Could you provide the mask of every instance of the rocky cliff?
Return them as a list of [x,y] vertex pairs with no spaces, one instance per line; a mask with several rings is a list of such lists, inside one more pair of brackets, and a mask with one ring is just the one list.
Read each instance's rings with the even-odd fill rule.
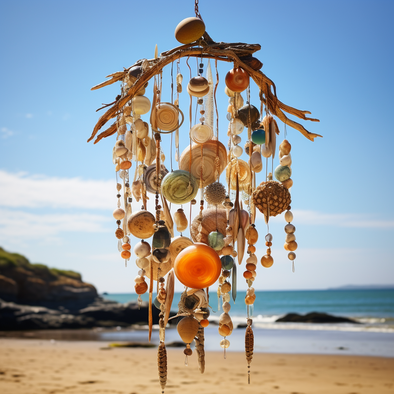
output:
[[30,304],[34,303],[67,301],[92,300],[97,297],[97,290],[93,285],[83,282],[80,274],[73,271],[69,271],[50,268],[42,264],[31,264],[28,259],[20,254],[7,252],[2,248],[0,248],[0,298],[4,300]]

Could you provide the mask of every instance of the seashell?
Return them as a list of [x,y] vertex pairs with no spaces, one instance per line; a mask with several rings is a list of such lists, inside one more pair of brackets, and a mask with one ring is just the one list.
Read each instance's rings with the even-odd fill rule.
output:
[[153,235],[152,244],[152,248],[155,249],[164,249],[169,247],[171,243],[171,235],[167,228],[163,223],[165,222],[161,221],[160,220],[160,225],[156,231]]
[[240,211],[240,226],[245,230],[249,224],[249,215],[247,211],[242,209]]
[[232,321],[231,318],[228,313],[224,312],[226,313],[222,313],[219,318],[219,324],[227,324],[231,322]]
[[131,234],[140,239],[145,239],[149,238],[154,234],[154,230],[155,218],[150,212],[143,210],[144,211],[139,211],[132,214],[128,219],[128,228]]
[[281,182],[281,183],[285,188],[290,189],[293,185],[293,180],[290,178],[286,180]]
[[234,119],[233,119],[230,125],[232,135],[236,135],[241,134],[244,129],[245,125],[244,124],[240,119],[236,118]]
[[118,140],[115,145],[115,154],[117,157],[121,157],[122,156],[128,152],[128,150],[125,146],[123,141],[122,140]]
[[246,296],[245,299],[245,304],[248,305],[252,305],[255,301],[256,297],[255,293],[253,296]]
[[175,30],[175,36],[176,40],[183,44],[189,44],[199,39],[205,32],[205,25],[203,21],[199,18],[195,17],[188,17],[190,18],[183,19],[177,26]]
[[216,251],[220,251],[225,245],[224,239],[224,235],[221,233],[217,231],[212,231],[214,232],[209,233],[208,238],[208,245],[213,249]]
[[201,243],[197,243],[186,248],[177,255],[174,264],[174,272],[180,282],[184,285],[192,288],[201,289],[213,285],[219,277],[221,272],[221,261],[215,251],[207,245]]
[[201,239],[202,240],[198,241],[208,245],[208,235],[214,231],[218,231],[223,234],[226,234],[227,220],[227,214],[225,209],[217,207],[218,209],[214,208],[210,208],[202,210],[202,220],[199,220],[199,217],[196,217],[192,222],[190,230],[192,240],[197,243],[197,236],[200,232],[199,229],[200,223],[202,227],[201,232]]
[[225,256],[229,256],[233,254],[233,247],[231,246],[226,246],[222,249],[222,253],[221,254]]
[[230,89],[226,86],[225,85],[225,90],[224,90],[226,95],[231,98],[232,97],[236,96],[235,95],[235,92]]
[[142,66],[133,66],[129,69],[128,76],[129,78],[132,83],[134,83],[139,77],[143,72]]
[[143,162],[145,158],[146,153],[146,149],[144,145],[140,139],[137,149],[137,161]]
[[137,202],[139,202],[140,199],[142,194],[142,184],[141,180],[137,180],[132,183],[132,190],[131,190],[133,195]]
[[224,312],[227,313],[231,310],[231,304],[228,302],[224,302],[222,306]]
[[131,131],[132,130],[128,130],[125,135],[125,139],[124,144],[125,142],[125,146],[130,152],[132,149],[132,145],[133,135]]
[[242,227],[240,227],[238,231],[237,240],[237,253],[238,263],[241,264],[244,255],[245,247],[245,235],[244,231]]
[[[158,189],[160,192],[160,186],[159,188],[158,183],[156,171],[156,164],[152,164],[144,170],[143,180],[146,187],[146,190],[151,193],[155,194]],[[167,175],[168,171],[163,164],[161,166],[160,176],[160,180],[159,184],[160,184],[162,179]]]
[[286,242],[284,246],[285,250],[293,252],[297,249],[298,245],[296,241],[292,241],[290,242]]
[[[238,135],[234,135],[233,134],[232,139],[234,145],[238,145],[241,141],[242,140],[240,136]],[[243,124],[242,123],[242,128],[244,128]]]
[[131,245],[128,243],[126,243],[122,245],[122,249],[125,250],[130,250],[131,249]]
[[199,329],[199,325],[198,321],[194,318],[190,316],[189,316],[182,318],[177,325],[177,329],[178,333],[183,341],[188,344],[190,344],[194,339]]
[[123,250],[121,253],[121,257],[124,259],[129,259],[131,257],[131,253],[127,250]]
[[255,254],[251,254],[246,261],[247,264],[252,264],[256,265],[257,263],[257,258]]
[[125,215],[125,211],[121,208],[118,208],[113,211],[113,216],[115,219],[116,220],[121,220],[123,219]]
[[187,87],[187,92],[188,92],[190,96],[198,97],[199,98],[204,96],[208,94],[210,90],[210,89],[209,85],[205,90],[201,91],[195,91],[191,90],[189,84]]
[[288,244],[289,243],[296,240],[296,237],[294,233],[288,233],[286,236],[285,240]]
[[238,93],[237,92],[234,96],[229,99],[229,102],[233,107],[237,109],[241,108],[244,104],[244,101],[242,95]]
[[176,170],[170,173],[169,173],[163,178],[161,186],[161,191],[163,195],[169,201],[176,204],[183,204],[189,202],[194,199],[198,192],[198,185],[197,181],[188,171],[180,170]]
[[267,217],[272,217],[277,215],[287,210],[291,202],[291,197],[289,192],[283,185],[278,182],[274,181],[269,181],[265,182],[262,182],[254,191],[252,195],[252,200],[255,206]]
[[135,245],[133,250],[135,255],[139,258],[141,259],[150,255],[151,251],[151,247],[149,243],[145,241],[140,241]]
[[[224,294],[229,293],[231,290],[231,284],[228,282],[224,282],[221,286],[221,293]],[[225,324],[227,323],[223,323],[221,324]]]
[[126,160],[124,162],[123,160],[120,164],[120,169],[125,170],[131,168],[132,164],[130,161]]
[[186,230],[188,226],[188,221],[184,212],[182,208],[181,208],[177,210],[174,215],[174,220],[176,224],[178,233],[179,232],[182,232]]
[[218,182],[214,182],[209,185],[205,188],[204,195],[205,199],[209,205],[217,205],[222,204],[226,197],[226,190],[225,186]]
[[198,303],[196,307],[196,312],[200,312],[204,314],[206,313],[199,308],[206,308],[210,305],[208,303],[206,294],[204,290],[198,289],[189,289],[187,292],[188,296],[192,294],[199,299]]
[[202,144],[208,141],[212,138],[213,134],[213,132],[210,126],[206,124],[198,124],[194,126],[193,126],[190,131],[190,137],[194,143]]
[[148,286],[146,282],[145,281],[141,283],[138,283],[134,286],[136,294],[140,295],[145,293],[148,289]]
[[237,145],[233,147],[231,151],[232,155],[237,158],[241,156],[243,152],[243,151],[242,147],[241,147]]
[[125,234],[124,235],[124,231],[120,228],[117,228],[115,232],[115,234],[116,238],[121,239],[123,238]]
[[174,295],[175,279],[175,275],[172,269],[168,274],[167,278],[166,287],[166,292],[167,294],[165,303],[165,307],[164,326],[166,326],[168,322],[168,321],[171,311],[171,307]]
[[[227,152],[225,146],[220,142],[216,140],[211,140],[203,144],[193,144],[191,148],[191,156],[190,153],[190,144],[182,153],[179,162],[179,169],[189,171],[190,161],[191,159],[191,165],[190,172],[196,179],[200,183],[201,172],[203,179],[203,187],[204,187],[216,181],[217,177],[222,173],[227,164]],[[216,167],[219,172],[215,174]],[[220,160],[216,160],[217,156]],[[217,161],[217,168],[216,166]]]
[[256,264],[248,263],[247,263],[245,267],[247,270],[251,271],[255,271],[257,267],[256,268]]
[[262,156],[266,158],[270,157],[272,153],[271,154],[271,150],[266,146],[268,145],[264,144],[262,145],[261,146],[261,152]]
[[248,104],[238,110],[237,117],[246,127],[250,126],[260,118],[260,114],[258,110],[255,106]]
[[[250,166],[244,161],[239,159],[234,159],[227,165],[226,172],[226,180],[230,185],[231,189],[236,190],[237,186],[237,175],[238,177],[238,183],[240,189],[246,189],[250,186],[251,180]],[[230,181],[230,176],[231,178],[231,184]]]
[[[152,164],[155,159],[156,155],[156,148],[155,141],[152,137],[152,139],[149,138],[148,144],[146,144],[146,153],[145,157],[144,162],[148,167]],[[144,139],[147,140],[148,136]]]
[[243,69],[239,67],[238,68],[234,68],[228,72],[225,78],[225,83],[227,87],[231,90],[235,92],[241,92],[245,90],[249,85],[249,74]]
[[147,113],[150,111],[151,105],[150,99],[144,96],[134,96],[132,100],[132,109],[134,114],[137,115],[142,115]]
[[148,268],[150,263],[149,259],[145,258],[139,258],[137,259],[136,260],[136,265],[140,268],[145,270],[146,272]]
[[288,234],[294,233],[296,229],[295,226],[289,223],[290,224],[287,224],[284,228],[285,232]]
[[137,119],[134,124],[135,125],[136,135],[137,137],[141,139],[145,138],[148,134],[149,132],[149,128],[148,123],[141,120],[142,119]]
[[191,245],[193,245],[193,243],[188,237],[180,236],[178,237],[173,238],[171,244],[169,248],[171,255],[172,262],[173,260],[174,262],[177,256],[182,250]]
[[[218,330],[220,335],[224,337],[229,336],[231,333],[232,332],[229,326],[224,324],[223,325],[219,325],[219,326]],[[228,347],[227,345],[228,344],[223,342],[223,346]]]
[[117,131],[119,135],[123,135],[125,134],[127,130],[127,126],[125,125],[119,125],[119,128],[118,126]]
[[188,84],[188,88],[193,92],[198,93],[204,91],[208,88],[209,88],[209,83],[207,79],[201,76],[191,78]]
[[266,268],[268,268],[272,266],[274,261],[273,260],[272,256],[268,255],[264,255],[261,259],[261,264]]
[[232,256],[226,255],[221,257],[222,269],[226,270],[230,270],[232,269],[234,264],[234,260]]
[[260,152],[253,152],[251,156],[250,161],[252,169],[255,173],[258,173],[262,171],[263,167],[262,158]]
[[[179,128],[183,122],[183,113],[177,107],[170,103],[164,103],[160,103],[156,105],[155,118],[156,116],[156,125],[158,129],[168,132],[172,132]],[[182,120],[180,124],[179,120],[179,116],[180,112],[182,115]]]
[[291,158],[291,154],[287,154],[289,155],[285,155],[281,157],[279,161],[281,166],[291,166],[292,162]]
[[275,169],[274,174],[274,175],[277,180],[282,182],[285,181],[290,178],[292,172],[290,167],[286,166],[282,166],[280,165]]
[[286,211],[284,217],[286,221],[286,222],[290,223],[293,219],[293,215],[291,211]]
[[288,155],[290,153],[291,149],[291,144],[286,140],[287,139],[283,140],[281,144],[279,145],[279,149],[284,155]]
[[245,236],[249,244],[253,244],[257,243],[258,239],[258,232],[254,226],[252,225],[251,227],[250,225],[246,231]]
[[149,263],[147,268],[145,269],[146,273],[145,272],[146,277],[150,279],[151,275],[151,273],[150,269],[152,270],[152,274],[153,280],[158,281],[159,277],[164,277],[173,267],[173,262],[171,258],[169,259],[165,262],[160,263],[156,261],[155,260],[151,254],[147,259]]
[[162,249],[158,248],[156,249],[154,249],[151,255],[152,261],[158,264],[167,263],[171,261],[171,255],[169,250],[165,248]]

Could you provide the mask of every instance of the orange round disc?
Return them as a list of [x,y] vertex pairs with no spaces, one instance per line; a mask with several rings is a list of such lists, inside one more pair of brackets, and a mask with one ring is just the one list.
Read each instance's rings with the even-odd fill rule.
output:
[[175,274],[180,282],[186,286],[191,288],[200,289],[208,287],[215,283],[219,277],[221,272],[221,261],[217,253],[210,247],[204,244],[196,243],[196,244],[189,246],[179,253],[174,262],[174,268]]

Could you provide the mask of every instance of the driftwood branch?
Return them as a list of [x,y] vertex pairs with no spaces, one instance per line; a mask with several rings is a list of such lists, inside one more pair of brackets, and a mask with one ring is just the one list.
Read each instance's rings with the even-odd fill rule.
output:
[[[183,45],[162,53],[159,58],[147,60],[143,59],[138,61],[132,66],[121,72],[116,72],[107,76],[108,80],[93,87],[92,91],[124,79],[132,67],[142,65],[143,61],[146,65],[145,70],[128,90],[123,97],[119,98],[99,119],[93,130],[92,134],[88,141],[92,140],[100,129],[111,119],[117,116],[122,109],[147,82],[154,76],[160,73],[164,67],[178,59],[185,57],[199,57],[215,59],[222,61],[232,62],[237,66],[241,67],[247,71],[260,89],[260,98],[265,104],[268,110],[271,114],[275,115],[286,124],[301,132],[307,138],[312,141],[317,137],[322,136],[308,131],[300,124],[288,118],[285,113],[293,115],[303,120],[318,121],[320,120],[307,117],[310,112],[296,109],[282,103],[277,97],[275,83],[259,70],[254,69],[244,62],[242,58],[249,56],[262,48],[259,44],[231,43],[213,42],[206,32],[203,37],[198,41],[191,44]],[[113,134],[113,130],[114,124],[110,128],[101,133],[94,143],[96,143],[101,139]]]

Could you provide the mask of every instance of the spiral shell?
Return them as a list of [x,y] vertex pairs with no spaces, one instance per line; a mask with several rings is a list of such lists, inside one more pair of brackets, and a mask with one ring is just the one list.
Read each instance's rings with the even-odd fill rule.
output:
[[197,195],[198,189],[198,185],[197,181],[188,171],[180,170],[176,170],[172,172],[167,174],[163,179],[161,186],[162,193],[168,201],[177,204],[183,204],[191,201]]
[[[156,164],[152,164],[144,170],[143,180],[145,184],[146,188],[147,191],[151,193],[155,194],[158,188],[158,183],[156,171]],[[162,166],[161,164],[160,179],[161,177],[160,182],[161,184],[163,178],[167,175],[168,171],[163,164]],[[160,187],[159,190],[160,192]]]
[[[211,140],[203,144],[193,144],[191,148],[191,156],[190,153],[190,145],[182,152],[179,163],[179,168],[182,170],[189,171],[190,161],[190,155],[191,157],[191,165],[190,172],[199,182],[201,175],[201,167],[203,166],[202,176],[203,178],[203,187],[204,187],[216,181],[217,176],[222,173],[227,164],[227,152],[225,146],[220,142],[215,140]],[[217,163],[218,174],[215,174],[216,166],[216,161]],[[217,154],[217,149],[218,151],[218,157]],[[203,159],[201,156],[202,153]]]
[[231,182],[230,186],[234,191],[236,188],[237,176],[238,174],[238,181],[240,190],[241,189],[247,190],[249,188],[251,181],[251,177],[250,168],[248,164],[244,161],[239,159],[233,159],[227,166],[226,173],[226,177],[228,183],[231,177]]
[[274,181],[266,181],[268,182],[263,182],[257,187],[253,193],[252,198],[253,202],[258,209],[267,217],[271,216],[272,217],[277,215],[283,212],[287,209],[291,202],[290,194],[286,188],[278,182]]
[[228,72],[225,78],[225,83],[228,88],[234,92],[241,92],[245,90],[249,85],[249,74],[243,69],[239,67],[238,68],[234,68]]
[[[156,113],[155,111],[157,129],[158,128],[164,131],[170,132],[174,131],[182,125],[179,122],[179,116],[180,110],[172,104],[168,103],[160,103],[156,105]],[[182,115],[182,123],[183,121],[183,113]]]
[[171,255],[172,262],[173,260],[174,262],[176,258],[179,253],[184,249],[189,246],[193,245],[193,243],[188,237],[180,236],[178,237],[173,238],[171,244],[169,248]]
[[131,234],[140,239],[145,239],[149,238],[154,234],[155,230],[154,231],[155,218],[151,212],[145,211],[138,211],[131,215],[128,219],[128,228]]
[[[208,245],[208,235],[212,232],[218,230],[221,234],[226,234],[227,220],[227,214],[225,209],[219,208],[209,208],[202,211],[202,218],[201,222],[197,216],[192,222],[190,230],[192,239],[194,242],[201,242]],[[199,234],[199,227],[200,223],[202,227],[201,232],[201,240],[197,241],[197,237]]]
[[198,124],[194,126],[193,126],[190,131],[190,137],[192,141],[198,144],[200,144],[204,143],[208,141],[212,138],[213,134],[213,132],[210,126],[206,124]]

